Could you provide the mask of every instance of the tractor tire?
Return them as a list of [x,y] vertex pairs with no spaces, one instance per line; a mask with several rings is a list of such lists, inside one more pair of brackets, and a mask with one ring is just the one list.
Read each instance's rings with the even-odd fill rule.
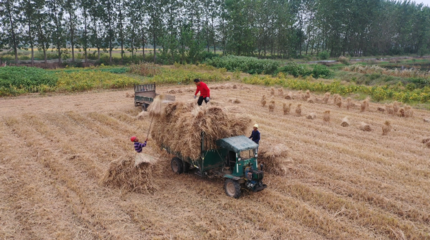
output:
[[147,110],[149,106],[149,104],[143,103],[142,105],[142,109],[143,111],[147,111]]
[[174,157],[171,161],[171,167],[173,172],[177,174],[179,174],[183,173],[183,164],[182,160],[176,157]]
[[224,187],[226,195],[230,197],[236,198],[236,199],[240,197],[241,193],[241,187],[239,183],[239,182],[232,179],[226,179],[225,182]]

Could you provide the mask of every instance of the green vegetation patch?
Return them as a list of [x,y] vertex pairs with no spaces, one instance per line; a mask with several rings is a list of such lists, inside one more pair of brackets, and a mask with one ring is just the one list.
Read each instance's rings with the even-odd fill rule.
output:
[[33,67],[2,67],[0,70],[0,96],[14,96],[27,93],[33,93],[37,92],[41,93],[48,92],[63,92],[84,91],[96,89],[119,88],[129,87],[135,84],[139,84],[141,80],[124,75],[116,74],[128,71],[128,68],[123,67],[119,68],[101,68],[71,69],[51,71]]
[[50,88],[55,86],[58,80],[58,76],[51,72],[47,71],[43,69],[30,67],[18,67],[13,66],[9,67],[0,67],[0,96],[10,96],[17,95],[29,92],[36,92],[40,91],[40,88]]
[[333,81],[329,82],[325,81],[318,81],[310,77],[305,79],[297,78],[292,79],[286,78],[284,74],[280,73],[277,77],[263,76],[253,76],[249,78],[245,78],[242,80],[244,83],[271,86],[275,86],[275,85],[296,90],[309,90],[317,92],[329,92],[344,95],[353,94],[351,93],[365,94],[371,96],[374,101],[383,101],[388,99],[392,99],[406,103],[417,102],[426,103],[430,101],[430,87],[426,87],[421,89],[414,89],[406,87],[400,82],[395,85],[375,86],[369,86],[350,84],[341,84],[340,81]]
[[220,57],[207,60],[205,64],[213,66],[217,68],[224,68],[230,71],[239,71],[251,74],[274,74],[277,70],[280,64],[279,61],[270,60],[264,59],[260,59],[253,57],[233,56],[229,55],[231,56]]
[[[225,70],[221,69],[217,71],[205,71],[197,70],[193,68],[188,68],[188,66],[179,67],[162,69],[160,74],[154,76],[150,81],[153,82],[163,84],[188,84],[192,83],[194,79],[199,79],[205,82],[218,82],[230,80],[230,76],[226,76]],[[195,68],[202,69],[205,67],[200,66]]]
[[0,67],[0,87],[8,87],[12,86],[22,88],[29,88],[27,87],[42,85],[55,86],[58,79],[56,75],[43,69],[30,67],[17,67],[14,66],[10,67]]

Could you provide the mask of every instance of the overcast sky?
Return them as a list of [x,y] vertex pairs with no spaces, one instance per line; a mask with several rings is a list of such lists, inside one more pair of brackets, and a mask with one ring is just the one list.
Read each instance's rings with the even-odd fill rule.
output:
[[430,0],[412,0],[415,1],[417,3],[423,3],[425,5],[430,6]]

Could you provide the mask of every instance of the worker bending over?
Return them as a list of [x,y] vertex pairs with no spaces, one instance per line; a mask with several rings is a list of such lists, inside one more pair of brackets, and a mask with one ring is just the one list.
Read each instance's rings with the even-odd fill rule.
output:
[[210,98],[210,90],[206,84],[198,79],[194,79],[194,83],[195,83],[197,87],[194,98],[196,98],[198,93],[200,92],[200,97],[199,97],[197,102],[199,106],[201,106],[203,101],[204,100],[206,104],[209,102]]

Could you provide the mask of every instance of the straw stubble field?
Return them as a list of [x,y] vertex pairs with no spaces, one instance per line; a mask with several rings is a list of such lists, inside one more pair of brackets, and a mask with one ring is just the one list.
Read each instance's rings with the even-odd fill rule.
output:
[[[429,116],[429,112],[416,110],[413,118],[400,118],[377,112],[378,104],[370,104],[370,110],[363,113],[357,108],[348,111],[333,104],[310,103],[300,100],[286,100],[276,96],[274,113],[269,113],[268,106],[262,107],[260,101],[263,94],[270,97],[270,90],[262,87],[250,86],[246,88],[212,90],[212,99],[215,104],[236,106],[260,125],[262,141],[270,140],[288,146],[290,159],[286,164],[286,175],[265,174],[266,190],[256,193],[244,193],[238,201],[228,197],[223,192],[223,181],[219,179],[202,179],[192,174],[176,175],[170,171],[170,157],[160,153],[151,141],[145,151],[161,158],[152,171],[155,190],[141,193],[130,193],[105,186],[100,182],[111,161],[133,156],[133,146],[128,137],[135,134],[144,140],[150,119],[137,120],[138,109],[133,108],[132,99],[125,97],[127,91],[100,92],[37,98],[25,97],[0,100],[0,239],[209,239],[218,238],[241,239],[430,239],[430,176],[429,149],[422,144],[422,139],[430,136],[430,125],[421,119]],[[302,104],[301,118],[294,114],[283,115],[282,103]],[[382,137],[382,127],[387,119],[391,122],[392,131]],[[192,93],[175,94],[178,101],[191,101]],[[371,132],[364,132],[359,129],[360,122],[365,122],[373,127]],[[330,110],[330,122],[323,122],[323,113]],[[351,125],[345,128],[340,125],[346,115]],[[229,103],[228,98],[239,98],[240,104]],[[316,113],[317,119],[305,119],[309,113]],[[172,87],[157,87],[163,93]]]

